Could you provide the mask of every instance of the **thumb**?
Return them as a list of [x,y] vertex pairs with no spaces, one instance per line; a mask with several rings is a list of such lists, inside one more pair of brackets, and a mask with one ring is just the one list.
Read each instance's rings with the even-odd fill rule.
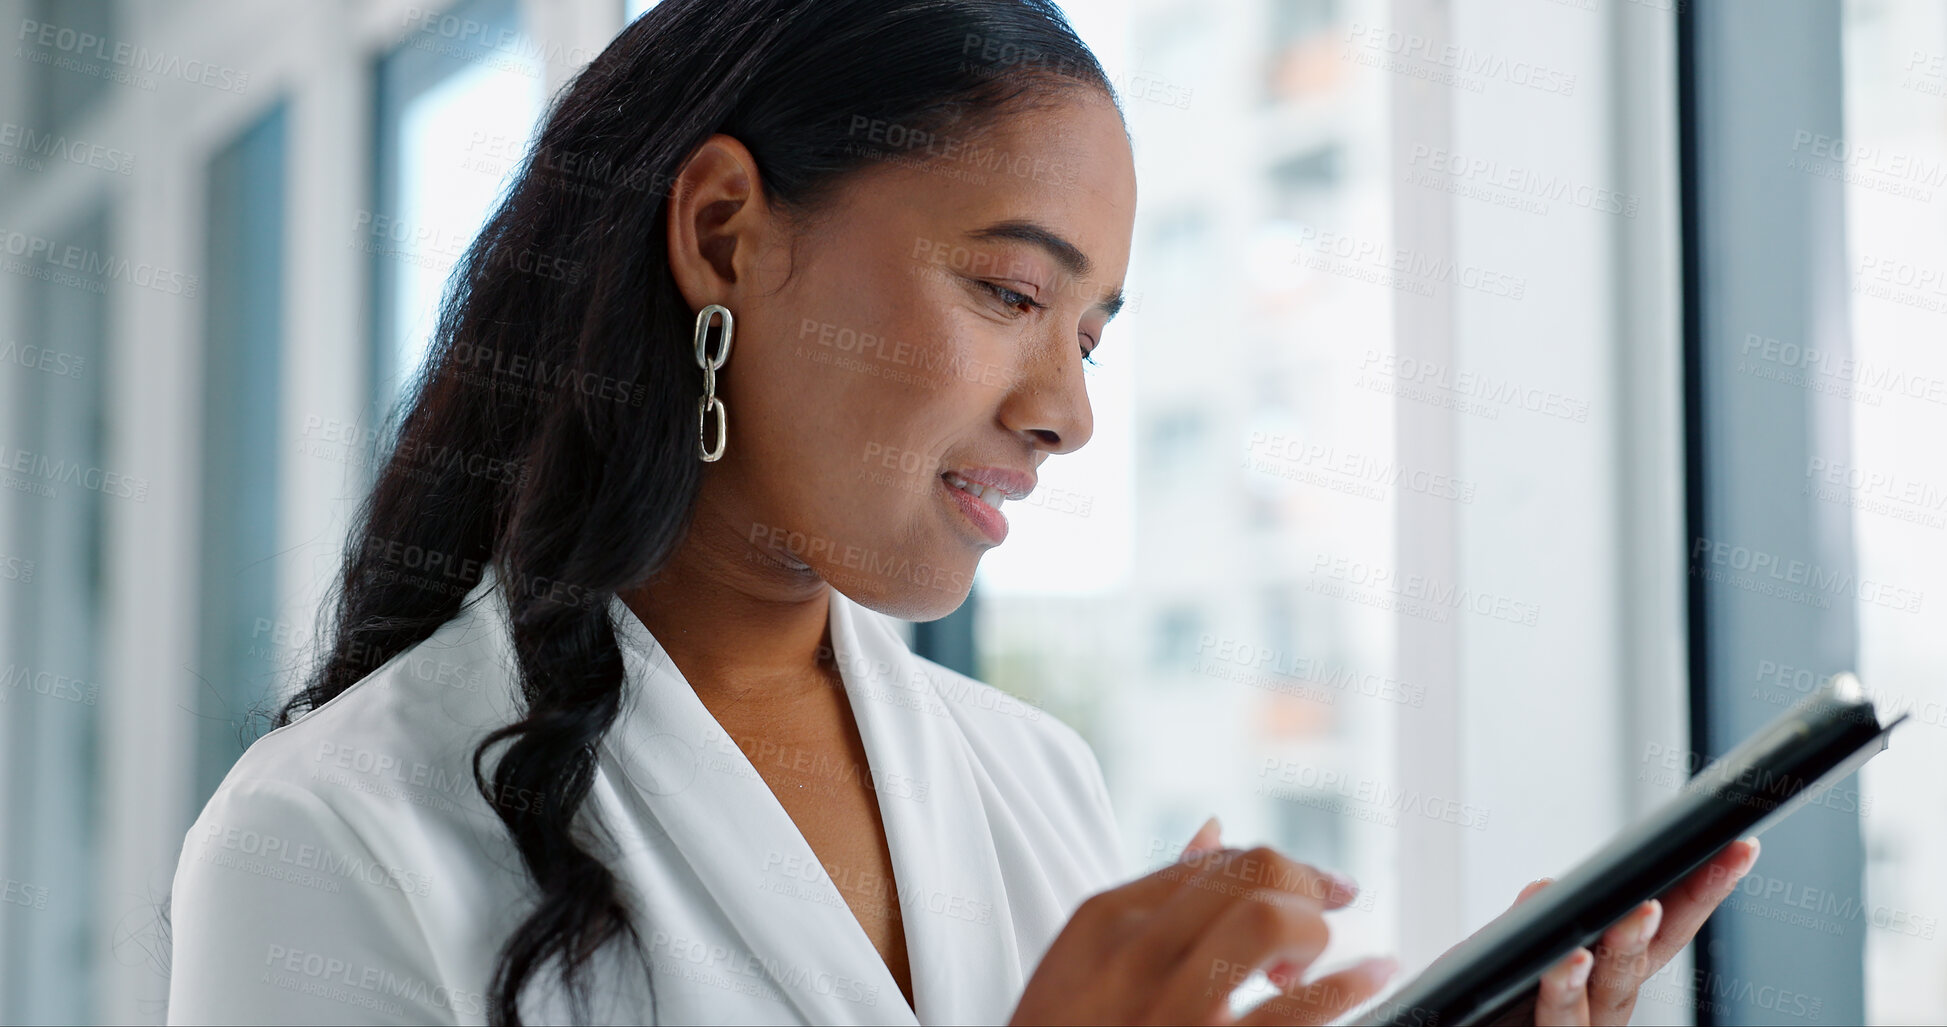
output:
[[1217,817],[1213,815],[1198,829],[1179,857],[1180,862],[1200,852],[1216,851],[1221,848],[1220,837],[1221,825]]
[[1530,883],[1521,890],[1510,909],[1526,901],[1552,883],[1552,878],[1542,878]]

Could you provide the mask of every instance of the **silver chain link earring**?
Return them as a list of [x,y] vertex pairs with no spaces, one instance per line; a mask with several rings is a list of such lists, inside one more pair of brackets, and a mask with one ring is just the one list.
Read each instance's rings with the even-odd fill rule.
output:
[[[699,457],[705,462],[715,462],[721,458],[726,447],[727,435],[726,411],[723,402],[716,394],[716,372],[724,366],[730,351],[734,330],[734,319],[730,311],[722,305],[712,304],[702,309],[697,316],[694,332],[694,350],[697,363],[704,373],[704,394],[699,400],[697,417]],[[708,329],[713,314],[722,314],[721,347],[714,357],[709,356],[706,349]],[[714,449],[707,444],[709,415],[714,409],[716,428]]]

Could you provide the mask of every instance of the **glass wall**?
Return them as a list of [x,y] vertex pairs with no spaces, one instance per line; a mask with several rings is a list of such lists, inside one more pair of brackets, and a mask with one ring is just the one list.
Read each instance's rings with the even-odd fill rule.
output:
[[34,829],[9,832],[0,851],[0,885],[8,899],[0,908],[8,958],[0,967],[0,1016],[12,1023],[92,1022],[95,952],[102,941],[97,918],[99,870],[102,858],[101,703],[115,699],[104,691],[103,632],[107,503],[141,504],[148,499],[148,482],[109,464],[105,454],[107,314],[113,259],[107,244],[108,212],[98,210],[59,236],[59,244],[85,256],[71,271],[34,278],[27,287],[26,331],[4,343],[11,363],[34,371],[20,407],[0,419],[0,485],[19,535],[8,546],[17,555],[4,578],[23,593],[9,651],[0,658],[0,705],[4,705],[4,757],[15,782],[6,803],[9,819]]
[[298,657],[289,631],[279,629],[277,563],[279,521],[280,417],[284,355],[284,248],[287,112],[280,103],[212,158],[208,169],[206,330],[203,362],[200,595],[199,690],[193,707],[198,731],[196,782],[188,817],[193,819],[247,746],[266,730],[280,671]]
[[[1792,370],[1848,396],[1852,430],[1849,449],[1820,452],[1804,466],[1802,489],[1817,503],[1851,512],[1861,590],[1857,607],[1860,675],[1886,711],[1911,715],[1886,752],[1861,772],[1867,876],[1863,902],[1803,902],[1809,930],[1837,922],[1859,922],[1866,931],[1867,1012],[1871,1023],[1930,1024],[1947,1010],[1947,886],[1939,872],[1947,853],[1947,633],[1940,630],[1947,599],[1939,585],[1947,576],[1947,290],[1947,8],[1930,0],[1848,0],[1844,5],[1844,135],[1798,141],[1806,167],[1845,180],[1847,283],[1852,306],[1849,362],[1801,352]],[[1768,676],[1802,690],[1813,682],[1805,667],[1762,668]]]
[[486,221],[524,155],[541,109],[543,81],[542,48],[522,32],[516,0],[474,0],[428,16],[377,64],[374,202],[354,226],[356,243],[371,257],[373,297],[373,379],[375,410],[381,419],[416,374],[429,345],[439,305],[453,267]]
[[[1207,815],[1220,814],[1230,841],[1256,839],[1371,883],[1385,895],[1397,833],[1386,827],[1387,812],[1336,782],[1391,781],[1393,713],[1406,698],[1392,667],[1392,617],[1376,607],[1347,602],[1315,589],[1318,554],[1379,554],[1390,550],[1396,477],[1390,395],[1345,387],[1365,353],[1391,350],[1393,276],[1350,255],[1391,238],[1385,74],[1341,58],[1334,48],[1355,23],[1384,20],[1384,3],[1290,1],[1217,5],[1070,2],[1063,5],[1123,93],[1141,186],[1125,311],[1108,330],[1087,381],[1096,429],[1086,448],[1044,464],[1036,495],[1010,507],[1010,542],[984,557],[978,576],[980,669],[991,684],[1030,698],[1089,737],[1108,775],[1132,870],[1170,859]],[[1390,919],[1369,915],[1344,921],[1341,941],[1355,952],[1395,947]]]

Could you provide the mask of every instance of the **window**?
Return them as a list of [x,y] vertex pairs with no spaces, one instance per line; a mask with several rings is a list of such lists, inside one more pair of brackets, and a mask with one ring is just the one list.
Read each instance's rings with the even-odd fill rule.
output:
[[203,393],[200,568],[201,625],[198,670],[202,683],[194,707],[198,733],[196,786],[188,816],[194,817],[250,742],[264,729],[278,674],[294,657],[293,629],[276,618],[280,455],[278,446],[282,383],[286,111],[279,104],[213,157],[208,168],[208,261]]
[[515,0],[471,0],[434,19],[427,19],[379,63],[377,71],[376,175],[373,210],[363,213],[356,232],[373,265],[373,380],[376,415],[383,418],[417,375],[431,341],[440,303],[454,267],[493,211],[526,154],[542,106],[542,49],[519,31],[519,9]]
[[[1859,781],[1866,886],[1814,911],[1818,924],[1859,925],[1865,948],[1865,1012],[1872,1023],[1921,1023],[1938,1018],[1947,1005],[1946,888],[1937,871],[1947,858],[1947,827],[1939,813],[1947,797],[1947,639],[1939,629],[1947,598],[1947,419],[1947,270],[1947,8],[1925,0],[1848,0],[1843,6],[1844,133],[1815,133],[1796,147],[1809,168],[1844,175],[1845,271],[1832,284],[1850,300],[1850,356],[1799,354],[1780,368],[1849,397],[1850,445],[1835,427],[1821,437],[1802,468],[1801,487],[1813,509],[1850,519],[1857,578],[1856,599],[1859,673],[1886,715],[1910,714],[1888,750],[1862,771]],[[1794,695],[1826,671],[1822,666],[1759,666],[1761,683]]]
[[6,730],[0,751],[16,784],[7,800],[8,820],[32,829],[10,831],[0,852],[0,881],[17,900],[0,909],[8,958],[0,967],[0,1018],[19,1023],[95,1022],[93,953],[103,943],[98,920],[99,869],[103,860],[101,708],[102,692],[106,504],[142,502],[147,492],[106,462],[105,362],[109,281],[104,271],[109,215],[98,210],[58,235],[58,243],[90,257],[74,275],[36,279],[26,289],[26,318],[10,359],[17,360],[22,343],[56,355],[53,361],[34,360],[21,408],[3,418],[12,445],[0,445],[0,500],[21,532],[8,547],[32,560],[32,575],[10,574],[9,584],[25,589],[12,630],[13,645],[0,662],[0,701]]
[[[1098,424],[1088,448],[1043,465],[1044,488],[1112,448],[1086,519],[1023,505],[1008,543],[983,557],[975,641],[989,680],[1063,716],[1090,740],[1105,768],[1132,869],[1170,859],[1206,815],[1221,815],[1229,843],[1271,842],[1361,880],[1363,897],[1336,922],[1331,958],[1398,952],[1408,975],[1508,906],[1524,883],[1568,868],[1671,788],[1636,780],[1644,745],[1683,742],[1682,442],[1672,13],[1643,5],[1535,5],[1508,19],[1493,5],[1394,5],[1375,0],[1207,5],[1071,0],[1063,5],[1123,93],[1142,189],[1126,291],[1143,302],[1111,326],[1089,389]],[[1039,573],[1043,547],[1080,548],[1116,575]],[[1641,1016],[1682,1017],[1688,996],[1678,967]]]

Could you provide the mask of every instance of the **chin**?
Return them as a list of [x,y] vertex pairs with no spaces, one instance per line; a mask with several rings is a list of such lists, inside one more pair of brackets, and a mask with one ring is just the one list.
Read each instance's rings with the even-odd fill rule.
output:
[[971,589],[976,562],[936,564],[916,558],[902,557],[875,567],[832,567],[822,574],[828,584],[851,600],[875,612],[907,621],[926,622],[943,618],[963,605]]

